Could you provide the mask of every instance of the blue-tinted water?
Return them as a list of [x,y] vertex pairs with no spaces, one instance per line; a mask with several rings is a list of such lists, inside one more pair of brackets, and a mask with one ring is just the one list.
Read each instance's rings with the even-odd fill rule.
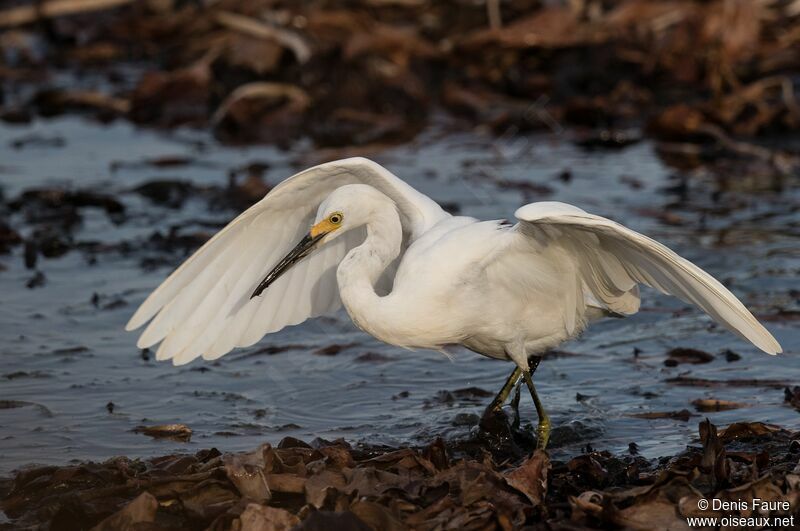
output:
[[[201,133],[185,130],[166,135],[120,123],[104,126],[70,117],[23,126],[0,125],[0,184],[7,200],[27,189],[53,185],[111,193],[126,205],[125,222],[115,222],[102,209],[82,208],[83,223],[73,236],[80,242],[130,243],[128,252],[70,252],[61,257],[37,262],[47,281],[42,288],[25,287],[35,273],[25,268],[21,246],[0,259],[0,401],[0,433],[0,474],[28,463],[62,463],[121,455],[146,456],[215,446],[225,451],[246,449],[290,435],[306,439],[319,437],[392,444],[423,444],[436,436],[465,437],[474,427],[472,414],[479,414],[490,398],[438,399],[440,391],[476,387],[495,392],[512,367],[463,350],[451,361],[434,352],[410,352],[387,346],[356,330],[343,313],[287,329],[212,363],[199,360],[179,368],[144,358],[135,346],[136,336],[122,330],[132,311],[180,260],[180,256],[141,249],[153,231],[208,232],[237,213],[192,197],[179,209],[155,205],[131,190],[153,179],[185,179],[201,186],[226,186],[229,170],[256,161],[269,163],[266,179],[271,185],[313,162],[317,155],[302,145],[290,153],[262,147],[232,148],[219,146]],[[542,199],[567,201],[622,222],[668,244],[727,283],[757,315],[775,315],[780,307],[797,310],[800,263],[800,193],[795,181],[781,193],[756,191],[746,185],[714,202],[715,183],[701,172],[689,176],[689,194],[666,218],[662,212],[679,197],[663,188],[675,185],[674,172],[663,164],[647,141],[620,151],[585,151],[574,146],[565,133],[495,140],[477,133],[449,134],[431,130],[414,143],[372,156],[420,190],[470,216],[511,219],[518,205]],[[743,409],[705,414],[718,424],[754,419],[800,429],[800,413],[784,405],[781,386],[685,387],[665,382],[679,375],[713,379],[776,379],[800,385],[800,334],[792,320],[766,323],[788,353],[775,359],[761,353],[679,302],[647,291],[640,315],[598,323],[580,339],[564,346],[570,354],[545,361],[535,375],[558,432],[554,436],[554,451],[569,453],[590,442],[594,448],[624,451],[633,440],[649,458],[676,452],[692,440],[702,415],[685,422],[671,419],[642,420],[630,414],[692,409],[692,400],[708,397],[745,403]],[[677,346],[698,348],[716,354],[729,348],[742,356],[731,363],[719,354],[711,364],[664,367],[665,351]],[[156,440],[131,431],[140,424],[185,423],[195,431],[190,443]],[[121,164],[166,156],[191,157],[194,163],[171,168]],[[13,147],[14,140],[32,135],[64,139],[60,148],[49,142]],[[17,213],[10,220],[25,236],[32,226]],[[523,394],[522,416],[535,423],[533,407]],[[550,187],[552,194],[522,186],[509,187],[507,181]],[[335,355],[323,355],[318,351],[331,345],[345,346]],[[266,347],[291,347],[277,354],[258,353]],[[141,267],[167,261],[160,267]]]

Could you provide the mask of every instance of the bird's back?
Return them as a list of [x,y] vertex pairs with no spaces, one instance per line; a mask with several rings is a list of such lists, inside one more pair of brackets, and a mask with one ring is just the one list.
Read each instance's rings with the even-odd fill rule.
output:
[[[518,229],[504,221],[481,221],[466,217],[454,217],[438,224],[412,244],[403,255],[389,297],[397,313],[391,318],[399,336],[407,339],[406,347],[438,348],[446,344],[459,343],[488,356],[505,358],[510,344],[531,345],[544,340],[548,348],[563,341],[583,327],[583,315],[577,315],[578,278],[568,256],[556,246],[538,249],[520,248]],[[566,296],[564,286],[572,286],[573,297]]]

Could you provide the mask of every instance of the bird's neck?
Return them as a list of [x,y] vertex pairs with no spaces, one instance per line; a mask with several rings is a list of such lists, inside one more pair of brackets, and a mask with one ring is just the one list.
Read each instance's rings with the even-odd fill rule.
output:
[[402,244],[402,226],[395,205],[391,202],[391,208],[376,209],[375,213],[366,225],[367,236],[363,243],[349,252],[342,261],[337,270],[337,279],[342,302],[356,325],[379,339],[384,339],[380,329],[387,323],[384,298],[376,293],[375,286],[380,276],[400,253]]

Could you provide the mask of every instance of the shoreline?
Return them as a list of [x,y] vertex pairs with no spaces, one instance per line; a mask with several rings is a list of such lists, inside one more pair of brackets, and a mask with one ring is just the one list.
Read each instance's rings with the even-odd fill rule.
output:
[[[551,459],[546,452],[522,453],[513,443],[527,435],[513,430],[458,445],[437,439],[425,448],[354,448],[344,441],[315,440],[310,444],[288,436],[275,446],[265,444],[250,452],[224,454],[214,448],[198,452],[132,460],[121,456],[104,462],[60,467],[50,466],[22,470],[11,480],[0,481],[0,508],[10,521],[0,524],[0,529],[28,528],[49,524],[53,530],[69,521],[73,528],[135,529],[313,529],[337,527],[348,529],[433,529],[457,523],[459,528],[508,529],[545,523],[557,529],[601,529],[609,525],[640,529],[664,528],[685,529],[687,516],[751,515],[743,503],[727,505],[728,511],[698,510],[702,500],[764,499],[775,503],[762,517],[788,518],[800,514],[800,434],[761,423],[735,423],[720,431],[706,419],[699,423],[700,446],[693,444],[678,455],[649,461],[636,455],[635,445],[626,456],[591,449],[566,461]],[[779,502],[789,502],[794,511],[783,511]]]

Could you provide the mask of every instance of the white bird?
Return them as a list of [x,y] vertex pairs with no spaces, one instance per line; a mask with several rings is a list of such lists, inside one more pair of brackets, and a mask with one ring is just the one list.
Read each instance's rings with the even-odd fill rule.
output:
[[140,306],[125,328],[132,331],[152,319],[136,344],[143,349],[161,342],[155,357],[181,366],[200,356],[207,360],[219,358],[236,347],[252,346],[266,334],[345,307],[355,325],[383,342],[410,349],[440,349],[456,343],[483,355],[512,362],[517,366],[487,411],[499,408],[522,376],[530,390],[539,416],[538,446],[545,448],[551,424],[535,392],[531,376],[544,352],[580,334],[591,321],[604,317],[636,314],[640,303],[638,284],[645,284],[698,306],[716,321],[770,355],[781,352],[781,346],[732,293],[710,275],[661,244],[608,219],[560,202],[533,202],[516,210],[517,224],[452,215],[375,162],[362,158],[351,158],[315,166],[286,179],[207,242],[164,281]]

